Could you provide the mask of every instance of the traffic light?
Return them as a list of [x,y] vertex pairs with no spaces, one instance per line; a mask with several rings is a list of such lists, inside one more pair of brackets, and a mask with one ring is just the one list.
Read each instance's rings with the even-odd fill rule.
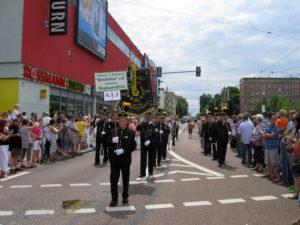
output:
[[162,67],[157,67],[157,77],[162,77]]
[[198,66],[196,68],[196,76],[199,77],[201,76],[201,68],[202,67]]

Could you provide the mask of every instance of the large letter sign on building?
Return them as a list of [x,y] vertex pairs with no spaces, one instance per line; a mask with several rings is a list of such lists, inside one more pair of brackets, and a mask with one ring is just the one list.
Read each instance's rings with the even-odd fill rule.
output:
[[94,91],[98,92],[115,91],[126,90],[128,89],[127,76],[127,71],[118,71],[118,72],[98,73],[95,74],[95,84],[96,90]]
[[67,28],[68,8],[68,0],[51,0],[50,3],[50,26],[49,31],[50,35],[63,35],[67,34]]

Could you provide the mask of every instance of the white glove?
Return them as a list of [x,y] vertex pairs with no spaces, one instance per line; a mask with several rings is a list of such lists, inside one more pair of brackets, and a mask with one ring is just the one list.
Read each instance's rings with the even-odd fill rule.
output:
[[159,133],[162,134],[163,134],[163,130],[160,130]]
[[119,140],[119,137],[117,136],[113,138],[112,141],[113,143],[118,144]]
[[149,146],[150,142],[148,139],[147,141],[145,141],[144,145],[147,146]]
[[209,140],[212,141],[212,138],[210,136]]
[[114,151],[118,156],[124,153],[124,150],[122,149],[118,149]]
[[231,134],[231,132],[228,132],[229,137]]
[[104,131],[102,131],[101,134],[104,135],[107,133]]

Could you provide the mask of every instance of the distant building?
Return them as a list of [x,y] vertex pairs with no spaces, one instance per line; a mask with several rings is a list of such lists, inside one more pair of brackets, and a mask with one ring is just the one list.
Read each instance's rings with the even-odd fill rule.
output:
[[230,89],[227,87],[223,87],[221,93],[221,105],[222,109],[224,107],[228,107],[228,103],[230,94]]
[[174,116],[176,115],[177,97],[174,92],[170,92],[167,90],[162,89],[164,88],[160,88],[159,91],[159,108],[163,109],[163,111],[167,112],[168,116]]
[[290,102],[293,107],[295,105],[295,101],[300,99],[300,78],[242,78],[240,81],[240,112],[252,112],[256,103],[264,99],[268,99],[275,95],[282,96],[286,97]]

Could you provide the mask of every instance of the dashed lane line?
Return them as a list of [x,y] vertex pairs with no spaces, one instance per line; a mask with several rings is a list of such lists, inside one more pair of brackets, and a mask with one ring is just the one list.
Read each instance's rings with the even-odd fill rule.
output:
[[169,154],[170,154],[175,158],[176,158],[182,162],[187,164],[188,165],[189,165],[206,173],[216,176],[225,176],[222,174],[217,172],[204,167],[190,161],[180,156],[173,151],[171,150],[170,149]]
[[247,178],[250,176],[248,175],[233,175],[229,177],[233,178]]
[[289,193],[291,194],[282,194],[281,196],[285,198],[293,197],[295,195],[293,194]]
[[10,186],[11,189],[15,189],[24,188],[32,188],[32,185],[14,185]]
[[31,173],[29,172],[21,172],[19,173],[14,175],[8,176],[10,177],[0,179],[1,182],[7,181],[24,175]]
[[103,182],[105,183],[101,183],[98,185],[103,186],[109,186],[111,184],[108,182]]
[[174,208],[174,205],[170,203],[166,203],[168,204],[157,204],[149,205],[145,205],[145,208],[150,210],[155,209],[163,209],[170,208]]
[[13,211],[0,211],[0,216],[12,216],[13,215]]
[[175,170],[177,171],[172,171],[168,172],[169,175],[174,174],[180,173],[183,174],[197,175],[204,176],[212,176],[211,174],[203,173],[195,172],[187,171]]
[[184,182],[191,181],[198,181],[201,179],[199,178],[184,178],[186,179],[182,179],[180,180]]
[[84,187],[91,186],[91,184],[89,183],[72,183],[68,186],[73,187]]
[[175,180],[171,179],[164,179],[160,180],[156,180],[153,182],[158,183],[168,183],[175,182]]
[[135,207],[133,206],[125,206],[123,207],[107,207],[106,210],[108,212],[118,212],[131,211],[135,211]]
[[58,187],[62,187],[62,184],[43,184],[39,187],[44,188]]
[[223,177],[206,177],[207,180],[214,180],[225,179],[225,177],[221,176]]
[[244,203],[247,201],[241,198],[237,198],[235,199],[227,199],[217,200],[222,204],[227,204],[240,203]]
[[208,206],[213,204],[212,203],[208,201],[197,201],[195,202],[183,202],[183,205],[187,207],[204,206]]
[[72,213],[77,214],[83,214],[96,213],[96,209],[94,208],[81,208],[83,209],[78,209],[73,211]]
[[179,167],[192,168],[192,166],[188,165],[181,164],[177,164],[173,163],[175,164],[169,164],[170,167]]
[[35,215],[52,215],[56,212],[53,210],[27,210],[24,215],[28,216]]
[[134,185],[142,184],[146,184],[149,182],[145,181],[130,181],[129,184]]
[[277,200],[278,198],[274,196],[270,195],[271,196],[263,196],[251,197],[251,199],[253,199],[255,201],[262,201],[273,200]]

